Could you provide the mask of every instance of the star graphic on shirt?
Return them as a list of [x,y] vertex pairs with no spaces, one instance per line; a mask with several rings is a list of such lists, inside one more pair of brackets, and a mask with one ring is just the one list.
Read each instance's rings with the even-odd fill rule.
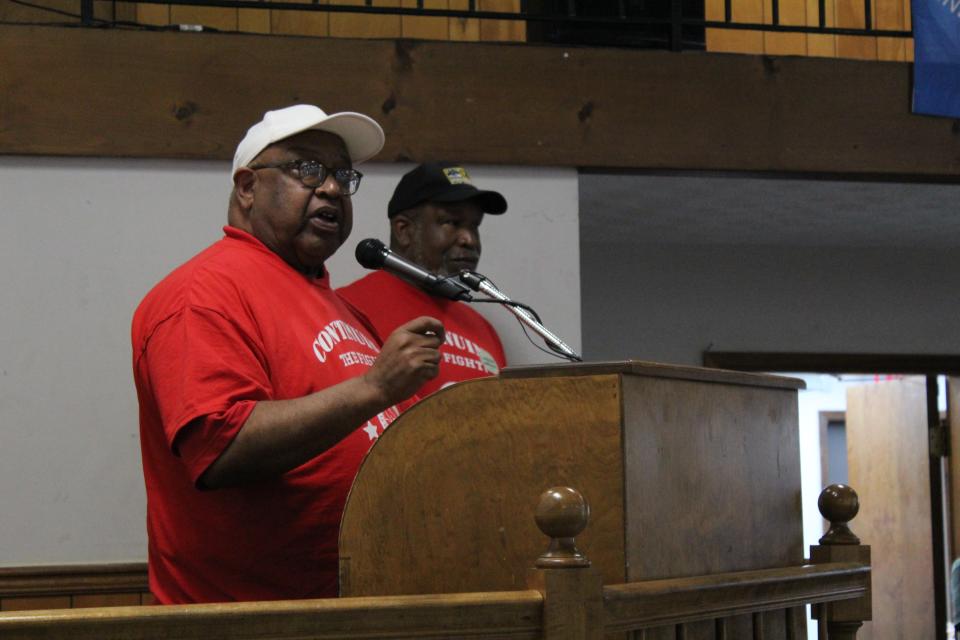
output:
[[376,440],[379,435],[377,427],[371,423],[368,422],[366,426],[362,428],[369,436],[370,440]]

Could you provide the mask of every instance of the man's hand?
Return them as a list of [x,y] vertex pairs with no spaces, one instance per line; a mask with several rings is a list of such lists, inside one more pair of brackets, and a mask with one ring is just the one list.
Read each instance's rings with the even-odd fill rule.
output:
[[198,481],[199,486],[211,489],[234,486],[281,474],[328,450],[374,415],[414,394],[425,382],[437,375],[440,361],[439,347],[444,341],[444,328],[438,320],[428,317],[420,317],[400,327],[389,336],[374,364],[366,373],[301,398],[258,402],[238,434]]
[[380,392],[386,404],[394,404],[410,397],[426,382],[438,375],[440,360],[439,346],[444,342],[444,328],[439,320],[426,316],[422,316],[398,327],[387,339],[373,367],[363,375],[366,381]]

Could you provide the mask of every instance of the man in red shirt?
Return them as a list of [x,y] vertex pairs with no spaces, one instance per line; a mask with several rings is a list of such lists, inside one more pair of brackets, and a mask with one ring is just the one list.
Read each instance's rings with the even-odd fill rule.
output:
[[[480,190],[474,186],[466,169],[454,163],[432,162],[420,165],[403,176],[388,205],[391,232],[390,249],[441,277],[456,275],[462,270],[475,270],[479,262],[481,247],[479,228],[485,214],[503,214],[507,208],[506,199],[497,192]],[[381,335],[386,335],[413,318],[426,315],[440,319],[445,327],[445,342],[440,346],[441,360],[438,375],[418,390],[420,397],[459,381],[496,374],[506,363],[502,345],[493,327],[479,314],[464,303],[431,296],[416,286],[386,271],[376,271],[336,292],[365,315]]]
[[325,262],[344,243],[352,228],[352,198],[363,176],[352,167],[380,151],[384,133],[375,121],[358,113],[327,114],[313,105],[297,105],[266,113],[237,146],[232,173],[233,186],[223,238],[172,272],[149,292],[135,312],[132,329],[133,367],[140,408],[141,446],[146,487],[150,589],[161,604],[337,596],[337,532],[346,496],[363,456],[416,390],[437,373],[444,328],[436,319],[420,317],[396,329],[382,345],[362,320],[331,290]]

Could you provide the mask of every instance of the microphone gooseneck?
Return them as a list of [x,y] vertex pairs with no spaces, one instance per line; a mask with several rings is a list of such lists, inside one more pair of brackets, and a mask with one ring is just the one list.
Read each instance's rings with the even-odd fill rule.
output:
[[582,362],[581,356],[568,346],[558,337],[543,325],[534,315],[512,300],[501,291],[486,277],[473,271],[464,270],[460,272],[459,277],[461,281],[475,291],[482,293],[493,300],[500,302],[517,317],[520,322],[529,327],[542,337],[547,346],[553,351],[572,361]]

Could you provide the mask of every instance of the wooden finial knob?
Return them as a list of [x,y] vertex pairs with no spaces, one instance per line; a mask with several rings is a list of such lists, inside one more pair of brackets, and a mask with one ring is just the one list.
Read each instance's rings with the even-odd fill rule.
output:
[[590,509],[584,497],[575,489],[568,487],[552,487],[542,494],[535,513],[535,520],[541,531],[551,539],[549,548],[535,563],[537,567],[590,567],[590,562],[575,546],[574,538],[585,529],[589,519]]
[[859,499],[857,494],[851,487],[841,484],[832,484],[823,489],[818,500],[818,508],[823,517],[831,523],[830,530],[818,541],[823,545],[831,544],[850,545],[860,544],[860,539],[851,531],[847,525],[856,515],[859,510]]

